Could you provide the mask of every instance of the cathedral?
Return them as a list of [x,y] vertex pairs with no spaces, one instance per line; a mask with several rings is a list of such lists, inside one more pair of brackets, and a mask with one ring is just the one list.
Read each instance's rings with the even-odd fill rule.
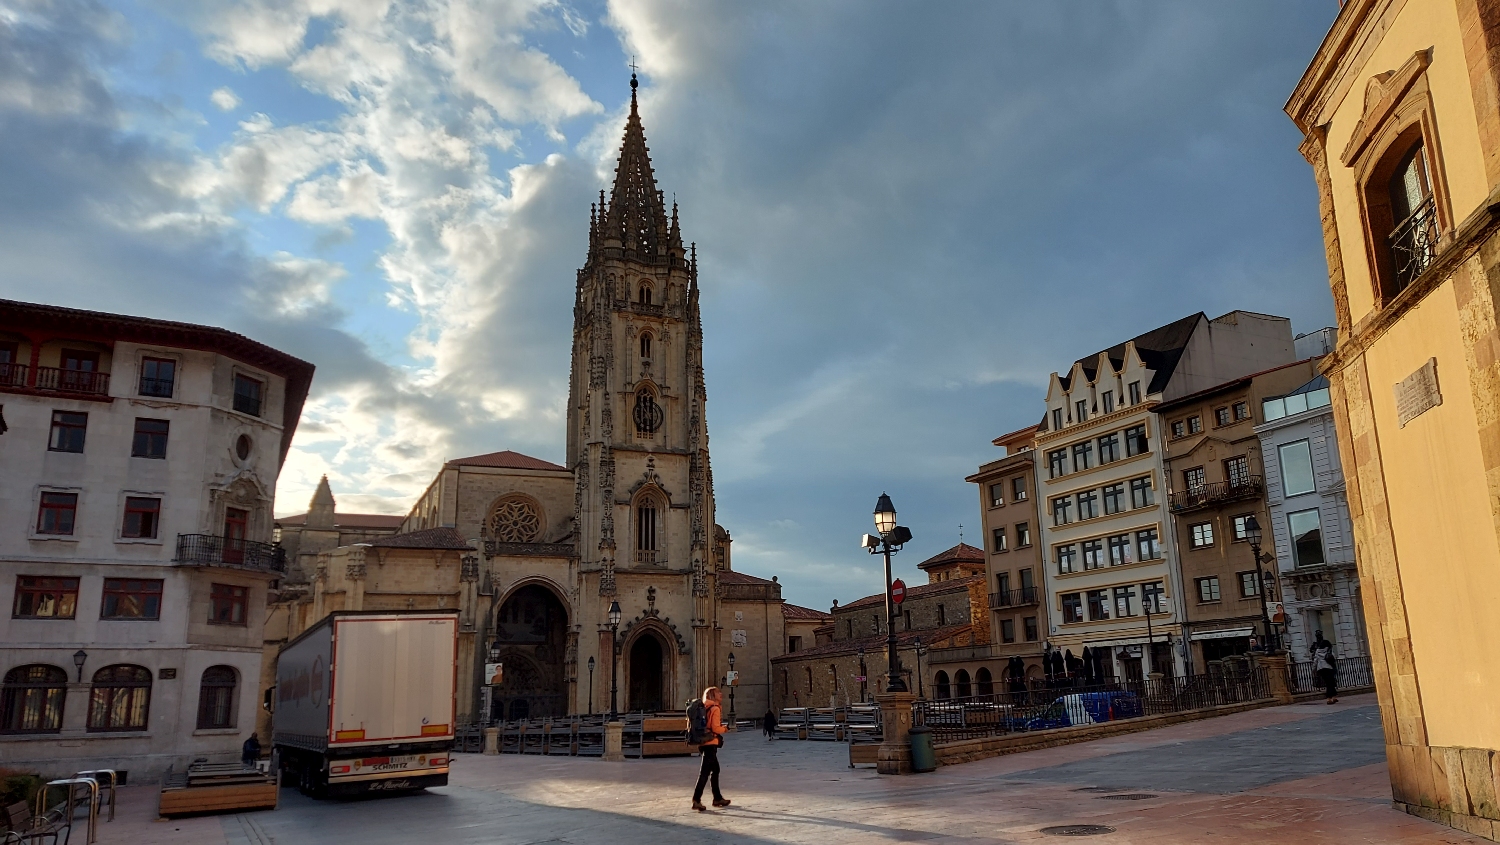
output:
[[[294,563],[267,623],[267,654],[332,610],[454,607],[461,611],[461,675],[471,687],[459,691],[460,721],[549,717],[611,710],[648,711],[674,709],[735,671],[737,714],[758,717],[771,703],[771,660],[786,651],[786,614],[802,610],[783,603],[780,583],[732,571],[729,534],[717,525],[707,423],[696,249],[684,245],[675,202],[669,209],[656,185],[631,76],[631,105],[611,193],[591,209],[587,259],[577,272],[565,466],[505,450],[446,462],[397,529],[384,528],[374,516],[336,513],[331,490],[321,484],[308,514],[280,519],[280,540]],[[501,684],[485,686],[485,662],[502,663]]]

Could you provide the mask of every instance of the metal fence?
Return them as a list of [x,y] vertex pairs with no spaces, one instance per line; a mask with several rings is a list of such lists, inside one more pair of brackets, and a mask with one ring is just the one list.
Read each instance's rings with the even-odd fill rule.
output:
[[[1373,688],[1374,684],[1371,660],[1370,656],[1337,658],[1335,662],[1337,682],[1337,689],[1341,691],[1359,690]],[[1321,691],[1325,688],[1316,673],[1316,668],[1312,662],[1288,663],[1288,682],[1291,690],[1294,694]]]
[[1187,711],[1270,698],[1269,687],[1263,667],[1228,667],[1223,673],[1185,678],[1167,678],[1138,680],[1113,680],[1100,684],[1009,692],[959,698],[919,701],[914,704],[914,723],[929,727],[937,743],[1099,723]]

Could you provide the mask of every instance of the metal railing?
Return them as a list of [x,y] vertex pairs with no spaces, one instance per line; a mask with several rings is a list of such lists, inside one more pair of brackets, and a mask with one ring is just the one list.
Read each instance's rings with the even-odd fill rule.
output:
[[990,592],[990,609],[999,609],[1017,607],[1037,604],[1040,599],[1039,588],[1033,586],[1005,591]]
[[207,566],[220,566],[268,572],[284,573],[286,569],[286,552],[278,545],[216,535],[196,534],[179,534],[174,562],[181,564]]
[[658,551],[654,550],[637,550],[634,554],[635,563],[639,565],[658,565],[665,562],[664,558],[658,562]]
[[1187,711],[1270,698],[1269,687],[1263,667],[1241,666],[1215,677],[1169,678],[1134,680],[1111,680],[1091,685],[1057,686],[955,698],[917,701],[913,706],[914,723],[932,728],[935,743],[999,736]]
[[38,367],[36,371],[35,388],[41,390],[96,395],[109,395],[109,373],[75,370],[50,367]]
[[1258,475],[1250,475],[1229,481],[1204,484],[1191,487],[1187,491],[1175,492],[1171,495],[1171,511],[1178,512],[1190,510],[1215,504],[1260,496],[1264,489],[1263,477]]
[[[1369,689],[1374,687],[1372,663],[1369,656],[1336,658],[1335,664],[1337,690],[1343,691]],[[1288,661],[1288,684],[1293,694],[1320,691],[1324,689],[1322,681],[1318,678],[1315,665],[1310,662],[1292,662]]]
[[174,389],[175,379],[167,378],[156,378],[141,376],[139,386],[139,395],[163,398],[171,398]]
[[1436,256],[1439,237],[1433,196],[1429,196],[1404,220],[1399,223],[1388,237],[1397,291],[1402,290],[1425,271],[1433,262]]

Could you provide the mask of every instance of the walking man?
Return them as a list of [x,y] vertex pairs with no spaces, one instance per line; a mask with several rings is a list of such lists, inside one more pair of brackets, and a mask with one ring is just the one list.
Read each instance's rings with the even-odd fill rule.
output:
[[763,728],[768,741],[775,738],[775,732],[778,724],[778,720],[774,711],[769,708],[763,718]]
[[261,754],[261,747],[257,733],[253,732],[250,736],[242,745],[242,765],[246,767],[251,767],[255,766]]
[[707,809],[701,802],[705,783],[711,783],[714,808],[728,807],[731,802],[723,796],[720,790],[720,766],[717,754],[722,747],[727,729],[721,720],[721,694],[717,687],[709,687],[703,692],[702,703],[706,713],[708,740],[699,746],[702,757],[701,767],[692,799],[692,809],[703,812]]
[[1313,663],[1317,678],[1325,690],[1326,703],[1330,705],[1337,703],[1337,673],[1332,643],[1325,639],[1322,631],[1318,629],[1313,647]]

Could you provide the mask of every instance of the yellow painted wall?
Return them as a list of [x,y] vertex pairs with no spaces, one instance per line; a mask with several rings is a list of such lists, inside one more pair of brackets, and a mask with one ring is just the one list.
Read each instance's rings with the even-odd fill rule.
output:
[[1460,222],[1482,204],[1488,192],[1475,112],[1454,0],[1407,0],[1393,25],[1384,35],[1363,69],[1352,76],[1353,83],[1334,113],[1328,127],[1329,167],[1352,321],[1357,324],[1374,307],[1374,296],[1362,233],[1363,227],[1353,172],[1343,167],[1339,159],[1364,111],[1364,93],[1371,77],[1402,67],[1417,51],[1432,48],[1432,62],[1427,71],[1435,110],[1438,139],[1455,223]]
[[[1430,746],[1500,748],[1500,575],[1500,549],[1492,524],[1476,420],[1452,281],[1431,293],[1370,349],[1366,359],[1395,542]],[[1419,368],[1435,356],[1443,403],[1399,428],[1393,386]]]

